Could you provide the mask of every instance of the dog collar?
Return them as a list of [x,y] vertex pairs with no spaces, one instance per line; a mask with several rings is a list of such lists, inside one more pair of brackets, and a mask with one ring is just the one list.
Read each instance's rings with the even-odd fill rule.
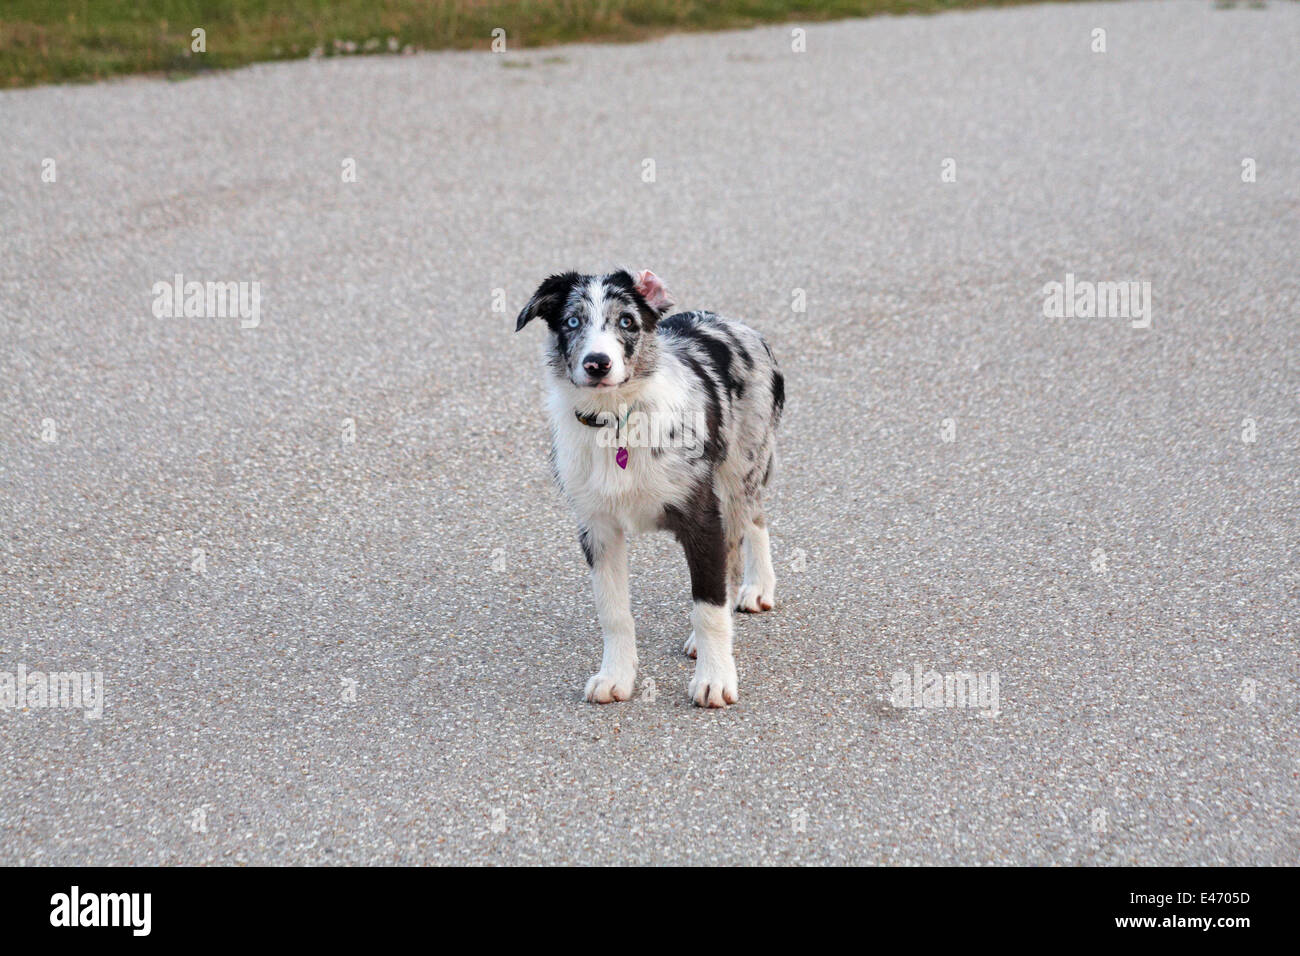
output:
[[592,414],[584,414],[575,408],[574,413],[578,421],[590,427],[598,428],[607,426],[609,422],[602,419],[611,413],[603,412]]
[[[590,427],[597,428],[606,427],[611,423],[604,417],[612,413],[604,412],[592,414],[585,414],[574,408],[575,416],[579,422]],[[627,446],[620,443],[615,456],[616,462],[621,469],[626,469],[629,455]],[[621,438],[625,436],[627,420],[631,410],[630,405],[620,421],[616,417],[614,423],[617,429],[616,436]]]

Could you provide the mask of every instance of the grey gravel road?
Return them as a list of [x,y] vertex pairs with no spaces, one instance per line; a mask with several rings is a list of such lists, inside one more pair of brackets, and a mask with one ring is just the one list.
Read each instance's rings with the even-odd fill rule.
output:
[[[27,698],[0,712],[0,863],[779,863],[1300,864],[1300,676],[1297,655],[1300,293],[1300,5],[1223,10],[1200,2],[1032,7],[808,26],[805,53],[793,52],[789,25],[628,45],[294,62],[176,82],[154,79],[0,93],[0,672],[103,672],[101,718]],[[637,698],[604,708],[580,699],[601,650],[575,529],[549,482],[536,327],[514,336],[513,316],[546,272],[623,265],[655,269],[682,305],[742,316],[768,335],[790,383],[772,513],[779,609],[736,624],[741,703],[721,713],[688,704],[686,565],[669,538],[636,539],[631,583],[643,665]],[[187,280],[261,283],[257,326],[222,317],[156,318],[154,283]],[[1074,281],[1150,283],[1150,328],[1122,316],[1046,318],[1045,285]],[[996,677],[997,706],[897,707],[896,673]]]

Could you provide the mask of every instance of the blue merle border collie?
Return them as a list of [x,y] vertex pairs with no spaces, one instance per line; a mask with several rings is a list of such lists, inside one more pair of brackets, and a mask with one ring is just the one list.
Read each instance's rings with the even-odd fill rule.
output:
[[637,663],[635,631],[629,603],[626,533],[658,529],[672,532],[684,548],[691,580],[693,629],[683,648],[697,663],[687,694],[699,706],[722,707],[738,700],[731,611],[763,612],[773,608],[775,583],[762,495],[773,471],[775,432],[785,402],[784,380],[771,351],[759,333],[741,323],[703,310],[666,315],[674,303],[658,277],[649,271],[618,271],[604,275],[558,274],[545,279],[517,318],[516,331],[540,317],[550,330],[545,356],[554,477],[579,520],[579,540],[591,573],[604,650],[600,670],[586,682],[585,699],[598,703],[627,700],[632,695]]

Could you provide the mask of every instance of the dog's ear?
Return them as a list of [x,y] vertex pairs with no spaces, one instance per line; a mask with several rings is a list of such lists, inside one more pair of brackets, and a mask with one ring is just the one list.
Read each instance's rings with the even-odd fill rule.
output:
[[662,316],[668,312],[675,304],[673,299],[666,289],[661,279],[648,269],[633,273],[635,288],[649,306]]
[[528,322],[539,317],[551,325],[558,321],[559,313],[575,284],[581,279],[577,272],[570,272],[552,275],[543,281],[517,318],[516,331],[521,330]]

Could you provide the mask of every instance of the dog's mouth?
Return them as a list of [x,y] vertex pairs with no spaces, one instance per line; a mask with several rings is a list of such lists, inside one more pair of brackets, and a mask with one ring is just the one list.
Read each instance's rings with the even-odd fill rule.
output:
[[628,383],[632,377],[629,372],[624,378],[616,382],[602,379],[583,381],[574,381],[573,384],[580,388],[586,388],[596,390],[606,390],[615,389]]

